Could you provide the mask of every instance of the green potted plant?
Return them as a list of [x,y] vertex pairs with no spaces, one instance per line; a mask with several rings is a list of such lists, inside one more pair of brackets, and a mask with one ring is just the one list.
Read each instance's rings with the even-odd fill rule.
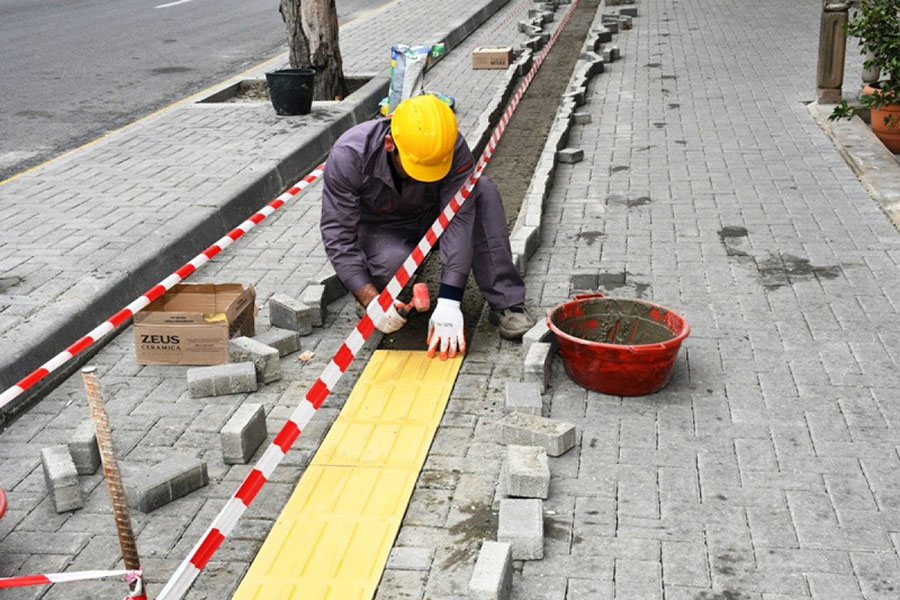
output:
[[833,110],[830,119],[848,118],[865,109],[870,110],[870,121],[873,131],[890,151],[900,154],[900,0],[861,0],[855,14],[848,23],[847,30],[848,34],[859,39],[861,52],[866,55],[863,68],[876,74],[876,81],[864,88],[860,98],[859,106],[851,106],[845,100]]

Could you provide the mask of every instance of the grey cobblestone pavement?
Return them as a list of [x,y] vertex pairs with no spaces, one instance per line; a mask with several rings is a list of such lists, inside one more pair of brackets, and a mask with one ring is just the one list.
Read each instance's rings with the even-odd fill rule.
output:
[[[589,598],[692,600],[884,599],[900,597],[900,469],[897,390],[900,237],[801,104],[813,99],[819,3],[776,0],[757,2],[641,0],[634,28],[613,39],[624,55],[590,83],[586,106],[593,123],[572,128],[569,145],[585,150],[584,162],[559,166],[544,213],[540,248],[528,265],[529,302],[541,312],[571,297],[570,276],[577,273],[626,274],[625,285],[601,289],[610,296],[649,298],[683,313],[692,326],[667,389],[650,397],[618,398],[584,390],[567,379],[556,357],[544,414],[576,424],[579,441],[574,449],[550,462],[552,480],[545,511],[544,559],[515,563],[512,598],[567,600]],[[244,400],[265,403],[270,433],[278,428],[358,318],[347,298],[332,304],[327,325],[302,340],[316,355],[308,364],[286,357],[283,379],[251,395],[189,399],[182,368],[136,366],[130,332],[120,336],[91,361],[100,367],[120,456],[128,466],[148,464],[176,451],[208,460],[211,485],[149,514],[133,514],[149,582],[157,591],[249,469],[222,463],[216,432]],[[502,414],[504,384],[522,379],[522,347],[498,339],[492,326],[477,331],[395,544],[421,559],[385,571],[377,598],[461,598],[481,543],[496,532],[502,455],[493,424]],[[113,567],[118,550],[101,476],[82,477],[86,508],[57,516],[45,490],[39,462],[40,448],[67,440],[71,426],[88,416],[79,379],[73,376],[0,436],[0,485],[10,490],[11,510],[0,522],[0,574]],[[316,228],[318,188],[313,189],[198,273],[196,280],[252,282],[263,301],[274,292],[298,294],[325,263]],[[364,364],[363,353],[190,592],[189,598],[224,598],[240,578]],[[459,98],[464,132],[477,121],[479,104],[494,94],[495,75],[470,72],[467,58],[477,33],[433,71],[432,85]],[[121,585],[103,583],[10,592],[2,598],[91,598],[120,593]],[[482,28],[488,31],[524,0],[514,0]],[[496,41],[517,42],[514,23]],[[268,326],[264,309],[257,329]]]
[[[812,2],[641,1],[634,29],[614,38],[625,56],[592,81],[586,106],[593,123],[573,128],[568,146],[585,150],[584,162],[559,166],[544,215],[541,247],[528,265],[529,302],[544,311],[571,297],[570,276],[575,273],[626,274],[626,284],[600,288],[607,296],[648,298],[679,310],[693,326],[668,388],[651,397],[619,399],[584,390],[568,380],[557,357],[544,411],[578,426],[580,445],[561,458],[551,458],[551,491],[546,503],[544,560],[517,562],[512,598],[567,600],[590,598],[691,600],[883,599],[900,597],[898,514],[897,371],[898,234],[801,104],[813,100],[819,4]],[[468,356],[431,455],[397,544],[435,549],[430,572],[387,571],[385,581],[417,590],[411,597],[451,598],[463,595],[481,539],[495,527],[502,451],[492,426],[501,413],[505,380],[520,377],[521,351],[484,334]],[[849,56],[845,90],[858,86],[859,57]],[[382,598],[405,597],[383,585]]]

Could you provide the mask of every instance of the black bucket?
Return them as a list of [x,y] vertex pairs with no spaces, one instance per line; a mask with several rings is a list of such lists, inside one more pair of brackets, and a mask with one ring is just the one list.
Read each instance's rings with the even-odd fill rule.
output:
[[268,89],[272,104],[277,114],[282,115],[301,115],[310,113],[311,109],[314,87],[314,70],[307,68],[298,68],[296,69],[284,69],[266,73]]

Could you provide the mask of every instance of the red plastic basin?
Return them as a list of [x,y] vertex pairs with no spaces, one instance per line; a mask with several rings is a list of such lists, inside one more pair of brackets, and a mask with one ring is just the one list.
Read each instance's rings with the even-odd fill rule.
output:
[[7,499],[4,490],[0,487],[0,518],[2,518],[6,511],[7,507]]
[[683,317],[666,307],[644,300],[606,298],[601,294],[581,295],[552,309],[547,316],[548,326],[556,336],[560,354],[567,373],[579,385],[608,395],[631,396],[652,394],[666,386],[673,370],[675,359],[682,342],[690,334],[690,327]]

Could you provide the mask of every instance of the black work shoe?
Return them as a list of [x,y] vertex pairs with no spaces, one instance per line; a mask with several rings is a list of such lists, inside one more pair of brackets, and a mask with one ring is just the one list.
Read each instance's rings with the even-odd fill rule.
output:
[[535,325],[535,319],[531,317],[523,304],[514,306],[500,310],[491,310],[489,316],[489,321],[493,324],[498,326],[498,331],[501,337],[511,340],[520,340],[524,334]]

